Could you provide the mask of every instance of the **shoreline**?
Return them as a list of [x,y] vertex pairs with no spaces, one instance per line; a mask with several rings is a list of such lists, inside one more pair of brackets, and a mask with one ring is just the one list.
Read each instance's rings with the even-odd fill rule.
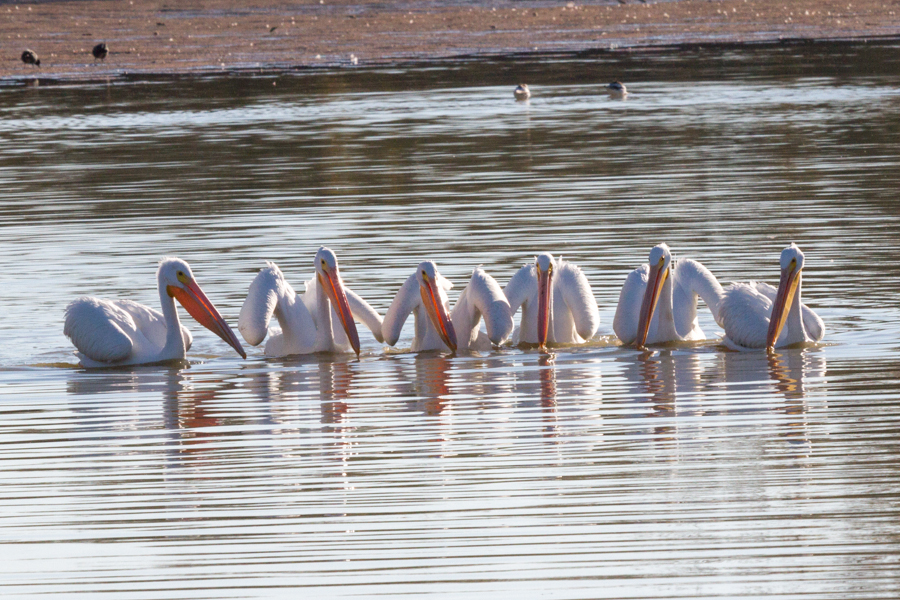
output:
[[[367,0],[307,0],[287,4],[263,0],[248,5],[237,0],[209,0],[174,7],[159,1],[53,0],[22,4],[0,3],[0,38],[6,42],[0,68],[0,83],[15,84],[37,79],[66,81],[165,76],[290,72],[347,67],[366,67],[490,58],[534,57],[713,46],[831,42],[889,42],[900,40],[900,0],[842,2],[835,0],[793,0],[788,7],[783,0],[603,0],[589,3],[506,0],[475,5],[456,0],[433,3],[411,1],[387,5]],[[98,42],[107,42],[111,54],[104,62],[93,59],[90,49]],[[19,61],[25,48],[35,51],[43,62],[40,68]]]

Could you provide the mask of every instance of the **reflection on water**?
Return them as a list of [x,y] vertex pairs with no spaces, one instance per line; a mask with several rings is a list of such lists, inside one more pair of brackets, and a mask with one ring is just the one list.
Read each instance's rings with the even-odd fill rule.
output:
[[[709,50],[683,55],[604,56],[543,62],[471,62],[437,67],[281,76],[276,87],[267,77],[0,89],[0,250],[4,260],[0,360],[0,588],[4,597],[44,595],[168,598],[293,597],[299,588],[322,597],[387,595],[601,597],[761,597],[797,590],[816,598],[893,597],[900,586],[896,439],[900,278],[896,259],[900,108],[894,44]],[[303,273],[320,243],[336,249],[353,288],[383,313],[414,263],[434,258],[459,290],[479,263],[502,284],[538,251],[559,253],[585,269],[602,312],[599,336],[585,345],[543,353],[513,348],[455,356],[388,352],[366,337],[361,359],[332,355],[265,359],[258,348],[243,362],[197,326],[190,364],[86,372],[78,370],[61,330],[64,305],[79,294],[99,292],[155,305],[154,270],[161,254],[188,258],[226,318],[232,322],[263,259]],[[827,322],[825,345],[770,353],[728,353],[714,341],[637,350],[612,343],[611,319],[624,277],[660,240],[708,266],[721,280],[776,279],[777,254],[791,240],[805,248],[804,298]],[[628,102],[608,101],[605,69],[628,75]],[[506,76],[531,82],[531,101],[515,103]],[[707,312],[700,314],[704,332],[719,331]],[[411,323],[397,346],[410,347]]]

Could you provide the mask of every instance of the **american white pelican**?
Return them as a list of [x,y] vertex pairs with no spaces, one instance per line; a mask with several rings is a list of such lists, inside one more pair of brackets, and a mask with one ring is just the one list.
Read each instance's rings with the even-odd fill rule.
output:
[[607,91],[610,97],[620,99],[626,97],[628,94],[626,86],[617,80],[612,82],[606,86]]
[[[274,357],[321,352],[345,352],[351,349],[359,356],[360,344],[354,316],[368,327],[379,342],[383,341],[381,333],[381,317],[370,305],[344,285],[339,272],[336,256],[330,249],[321,246],[314,258],[315,277],[306,283],[306,291],[299,299],[277,266],[270,262],[259,273],[251,284],[239,316],[238,327],[245,340],[253,346],[260,344],[268,333],[269,337],[265,347],[265,355]],[[274,313],[280,327],[268,332],[268,325]]]
[[[460,295],[451,315],[446,291],[452,288],[452,284],[438,272],[435,263],[426,260],[418,266],[415,273],[404,282],[385,315],[382,326],[385,342],[390,345],[396,345],[403,325],[411,312],[415,315],[415,334],[411,349],[413,352],[448,349],[453,352],[467,349],[489,351],[492,343],[500,345],[511,333],[513,324],[508,302],[497,282],[479,267],[475,269],[469,283]],[[479,322],[484,317],[487,333],[479,331]]]
[[613,323],[613,329],[621,341],[626,344],[643,345],[676,341],[707,339],[699,326],[697,315],[697,297],[702,297],[717,321],[718,309],[723,293],[723,289],[711,272],[698,262],[684,258],[673,263],[671,252],[666,244],[662,243],[652,248],[649,257],[649,264],[645,264],[630,273],[622,287]]
[[529,99],[531,94],[527,84],[519,84],[514,91],[514,95],[516,100],[525,100]]
[[157,276],[162,313],[129,300],[107,300],[91,297],[80,297],[66,307],[64,331],[79,351],[77,354],[83,367],[97,367],[153,363],[176,359],[183,359],[192,342],[191,333],[180,324],[174,299],[178,300],[194,319],[226,341],[245,359],[246,355],[236,336],[197,284],[187,263],[179,258],[164,258],[159,264]]
[[503,291],[509,302],[512,316],[522,306],[521,324],[513,335],[513,343],[539,344],[543,348],[549,343],[581,343],[591,338],[599,327],[599,309],[587,279],[581,269],[560,259],[555,260],[551,254],[545,253],[536,256],[533,264],[526,264],[512,277]]
[[824,323],[817,314],[801,302],[801,283],[804,255],[794,243],[783,250],[780,257],[781,277],[777,290],[768,284],[753,282],[732,284],[725,292],[719,311],[719,320],[725,330],[725,344],[735,349],[772,348],[788,346],[796,343],[820,341],[824,335]]

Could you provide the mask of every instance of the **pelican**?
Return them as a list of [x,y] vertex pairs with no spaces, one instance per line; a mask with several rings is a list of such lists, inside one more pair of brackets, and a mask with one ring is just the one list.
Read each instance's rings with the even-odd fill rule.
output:
[[612,82],[606,86],[607,91],[610,97],[615,98],[621,99],[628,95],[626,86],[617,80]]
[[815,342],[823,339],[825,327],[822,319],[813,311],[801,302],[801,281],[805,254],[793,243],[782,251],[780,258],[781,276],[777,290],[768,284],[754,282],[733,284],[725,292],[719,310],[719,320],[725,330],[725,344],[735,349],[774,348],[805,342]]
[[[251,283],[247,297],[241,309],[238,324],[239,330],[246,341],[253,346],[260,344],[269,333],[265,348],[265,355],[275,357],[318,352],[345,352],[351,349],[359,356],[360,344],[354,317],[365,323],[379,342],[383,341],[381,333],[381,317],[370,305],[344,285],[340,275],[336,255],[329,249],[321,246],[314,258],[315,277],[306,283],[306,291],[299,299],[276,264],[268,262]],[[268,332],[268,325],[274,313],[280,327]]]
[[614,332],[623,343],[641,347],[647,344],[706,339],[697,319],[697,298],[701,296],[717,321],[723,289],[711,272],[697,261],[686,259],[674,261],[668,246],[663,242],[650,250],[649,262],[631,272],[622,287],[613,323]]
[[[411,312],[415,314],[415,335],[411,350],[415,352],[448,349],[452,352],[468,349],[488,352],[493,344],[499,345],[508,337],[514,327],[508,302],[497,282],[480,267],[475,269],[469,283],[460,295],[450,315],[447,292],[453,285],[439,273],[434,262],[426,261],[419,264],[415,273],[404,282],[385,315],[382,329],[386,343],[393,346],[398,341],[403,325]],[[479,331],[479,322],[484,317],[487,333]]]
[[544,253],[537,256],[533,264],[526,264],[512,277],[503,291],[510,304],[512,316],[522,306],[522,313],[520,326],[513,335],[513,343],[537,344],[544,349],[548,343],[581,343],[591,338],[599,327],[599,309],[586,277],[578,267],[559,259],[554,260],[552,254]]
[[106,300],[93,297],[80,297],[66,307],[64,333],[76,347],[81,364],[87,368],[153,363],[184,358],[192,343],[192,335],[180,323],[174,300],[177,299],[193,318],[227,342],[245,359],[246,354],[234,333],[197,284],[187,263],[179,258],[166,258],[160,261],[157,276],[162,313],[130,300]]
[[519,84],[514,91],[514,95],[516,100],[526,100],[530,98],[531,94],[527,84]]

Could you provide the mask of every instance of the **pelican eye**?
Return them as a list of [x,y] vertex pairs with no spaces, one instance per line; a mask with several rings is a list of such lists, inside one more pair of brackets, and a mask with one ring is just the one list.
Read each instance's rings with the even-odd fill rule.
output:
[[176,271],[176,276],[179,282],[187,284],[189,280],[189,278],[185,273],[184,271],[180,270]]

